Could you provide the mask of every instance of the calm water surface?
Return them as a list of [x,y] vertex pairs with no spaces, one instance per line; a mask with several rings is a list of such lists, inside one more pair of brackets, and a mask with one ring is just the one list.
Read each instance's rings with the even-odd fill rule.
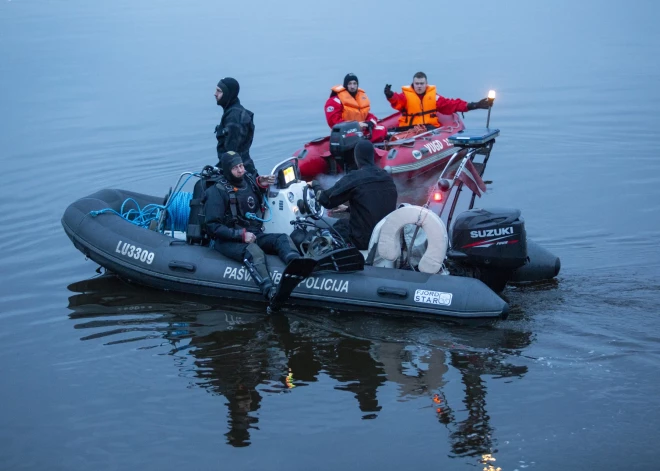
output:
[[[475,469],[652,469],[657,467],[660,347],[660,154],[658,2],[495,2],[475,1],[449,11],[437,2],[319,2],[253,3],[2,0],[0,8],[0,152],[3,172],[0,212],[4,237],[0,242],[0,354],[1,358],[0,461],[6,469],[50,470],[127,469]],[[299,311],[267,319],[260,307],[152,291],[101,275],[70,243],[58,222],[67,204],[104,186],[164,195],[180,174],[215,161],[213,129],[221,114],[212,96],[217,79],[229,75],[239,79],[243,104],[255,112],[257,131],[252,155],[263,173],[309,139],[328,133],[321,109],[331,86],[353,71],[369,94],[377,117],[391,112],[382,92],[384,84],[404,85],[421,69],[445,96],[477,100],[493,87],[499,94],[490,122],[502,130],[485,176],[493,182],[478,205],[519,207],[526,219],[528,234],[563,259],[558,282],[535,288],[508,288],[504,294],[514,309],[509,320],[482,326]],[[466,113],[467,125],[483,126],[485,112]]]

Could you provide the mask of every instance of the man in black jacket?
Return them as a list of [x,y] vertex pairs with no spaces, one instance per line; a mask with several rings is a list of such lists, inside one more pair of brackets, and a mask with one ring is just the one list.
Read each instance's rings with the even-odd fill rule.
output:
[[256,179],[245,170],[240,154],[231,151],[222,154],[220,161],[224,179],[215,185],[206,190],[204,198],[205,218],[205,230],[214,243],[214,249],[231,259],[245,264],[252,277],[264,296],[269,299],[274,295],[275,289],[267,266],[265,254],[277,254],[284,264],[301,257],[290,237],[285,234],[264,234],[262,221],[264,214],[262,203],[267,184],[275,181],[265,176]]
[[332,187],[324,191],[316,180],[311,184],[319,203],[327,208],[333,208],[345,202],[349,203],[350,219],[341,219],[333,226],[346,241],[351,243],[360,250],[368,249],[369,241],[374,228],[378,222],[395,209],[398,196],[397,190],[391,175],[374,164],[374,148],[372,143],[367,140],[360,140],[353,151],[358,169],[347,174]]
[[225,77],[218,82],[215,93],[217,105],[222,107],[224,111],[220,123],[215,129],[217,141],[217,153],[219,161],[224,152],[233,151],[239,153],[243,160],[244,167],[248,173],[255,177],[258,175],[257,171],[251,158],[249,152],[254,136],[254,130],[253,113],[242,106],[238,97],[240,89],[239,83],[233,78]]

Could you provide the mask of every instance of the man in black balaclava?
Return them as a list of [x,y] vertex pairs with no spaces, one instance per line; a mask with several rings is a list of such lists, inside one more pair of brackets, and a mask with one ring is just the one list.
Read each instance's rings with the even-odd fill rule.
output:
[[258,174],[249,152],[254,136],[254,130],[253,113],[242,106],[238,97],[240,89],[239,83],[233,78],[225,77],[218,82],[215,93],[216,103],[224,109],[220,124],[216,126],[215,131],[217,142],[217,148],[218,160],[227,151],[237,152],[241,155],[246,171],[256,178]]
[[320,204],[327,208],[334,208],[348,201],[350,213],[350,219],[340,219],[333,227],[346,241],[351,243],[360,250],[368,249],[369,241],[374,228],[380,220],[396,209],[396,204],[398,196],[397,190],[391,175],[374,163],[374,148],[372,143],[366,140],[360,140],[354,149],[354,156],[358,169],[347,174],[329,189],[323,190],[321,186],[317,181],[313,181],[311,185]]
[[343,87],[347,89],[351,95],[355,98],[358,90],[359,82],[358,77],[353,73],[348,73],[344,78],[343,83]]
[[370,103],[365,91],[358,87],[359,83],[358,78],[355,74],[349,73],[344,77],[343,86],[337,85],[331,88],[331,93],[329,98],[325,104],[325,114],[328,125],[332,128],[339,123],[347,121],[358,121],[361,127],[366,131],[371,133],[370,141],[377,142],[385,138],[387,130],[381,126],[377,126],[378,119],[370,112]]
[[225,178],[205,191],[204,199],[205,219],[205,231],[214,242],[214,249],[231,259],[245,264],[252,277],[264,296],[268,299],[274,294],[274,286],[267,265],[264,253],[275,254],[286,264],[301,256],[289,236],[285,234],[264,234],[263,229],[264,210],[262,203],[267,187],[262,187],[253,176],[247,173],[240,155],[232,151],[221,154],[220,164]]

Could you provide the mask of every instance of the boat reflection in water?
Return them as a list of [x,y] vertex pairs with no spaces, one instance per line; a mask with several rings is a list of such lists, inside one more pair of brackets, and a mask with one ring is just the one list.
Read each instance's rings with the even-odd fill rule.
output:
[[[388,382],[397,384],[399,400],[405,401],[427,397],[430,411],[448,431],[454,456],[490,456],[496,446],[486,406],[487,390],[484,376],[508,377],[525,375],[528,367],[511,365],[508,360],[531,342],[531,334],[525,331],[384,318],[368,315],[317,316],[309,313],[289,311],[282,315],[266,316],[259,305],[249,305],[163,292],[130,285],[113,276],[101,276],[70,285],[69,306],[75,329],[95,331],[83,336],[81,340],[102,339],[108,344],[167,339],[168,353],[176,356],[189,355],[194,365],[194,373],[187,364],[185,375],[195,374],[197,385],[226,398],[229,413],[227,443],[237,447],[249,445],[259,419],[254,413],[260,409],[264,395],[283,392],[301,386],[314,387],[320,376],[327,376],[338,382],[333,389],[353,393],[363,419],[375,419],[386,404],[379,400],[378,391]],[[444,388],[449,370],[461,377],[463,396],[449,397]]]

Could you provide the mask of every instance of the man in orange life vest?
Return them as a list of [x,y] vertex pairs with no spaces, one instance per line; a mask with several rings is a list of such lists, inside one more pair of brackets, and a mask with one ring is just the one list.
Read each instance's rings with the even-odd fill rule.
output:
[[363,130],[371,135],[370,140],[376,142],[383,139],[386,134],[386,128],[377,125],[377,119],[370,111],[370,103],[365,91],[358,87],[358,79],[355,74],[350,73],[345,76],[343,86],[337,85],[331,88],[331,93],[329,98],[325,104],[325,112],[327,123],[331,128],[340,122],[349,121],[358,121]]
[[488,109],[491,104],[488,98],[469,103],[461,99],[450,99],[437,94],[435,85],[427,85],[427,75],[423,72],[418,72],[414,75],[412,85],[402,86],[402,93],[395,93],[391,91],[391,84],[386,84],[384,91],[386,97],[394,109],[401,111],[401,115],[399,119],[399,127],[407,127],[422,124],[436,127],[440,125],[437,114],[444,114],[448,115],[457,112],[463,112],[478,109]]

